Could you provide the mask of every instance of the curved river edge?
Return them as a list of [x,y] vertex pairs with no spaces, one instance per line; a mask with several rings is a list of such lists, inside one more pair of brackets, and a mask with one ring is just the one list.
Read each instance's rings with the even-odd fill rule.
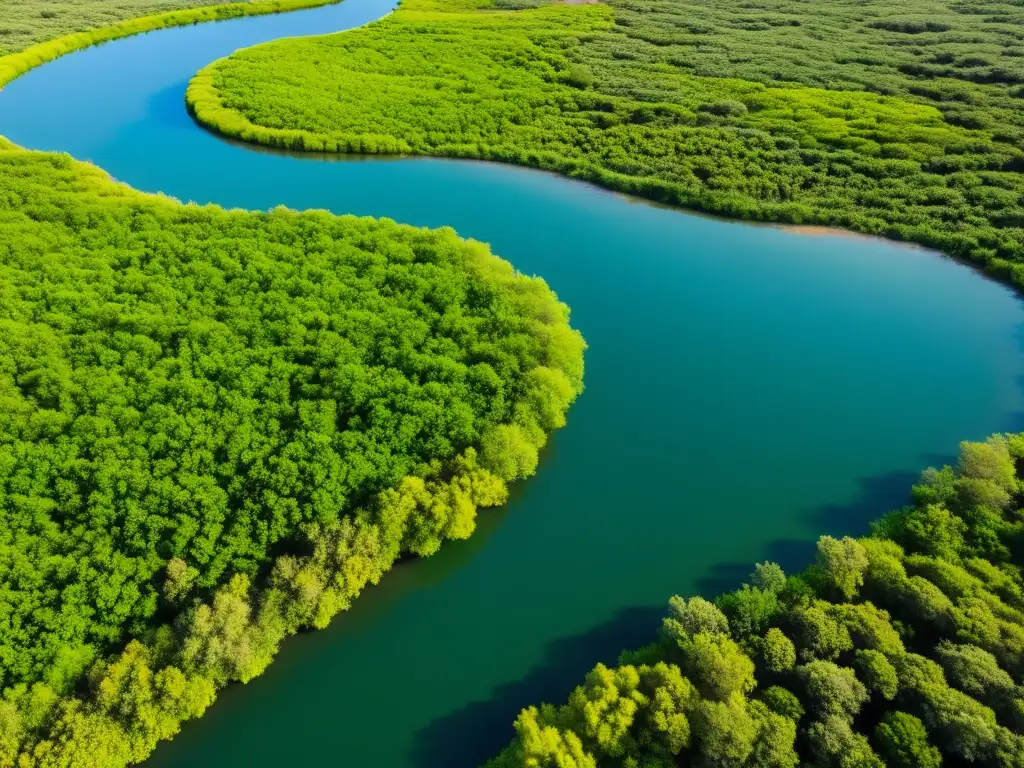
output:
[[[201,716],[214,702],[219,690],[235,682],[245,683],[266,671],[286,637],[311,629],[323,629],[368,586],[378,584],[381,577],[396,564],[415,555],[389,546],[383,533],[373,526],[343,526],[311,539],[297,532],[290,544],[304,544],[314,555],[278,555],[262,572],[256,585],[245,574],[234,574],[204,602],[195,604],[194,609],[216,612],[221,600],[247,599],[252,608],[247,610],[244,643],[262,647],[258,661],[225,684],[200,674],[186,676],[175,666],[177,653],[162,653],[159,661],[138,638],[128,638],[124,649],[100,660],[110,668],[101,684],[85,692],[65,695],[51,701],[53,723],[32,734],[8,764],[0,752],[0,768],[16,765],[79,765],[84,756],[105,768],[117,768],[145,761],[160,741],[174,738],[183,723]],[[97,30],[66,36],[0,59],[0,88],[30,70],[66,54],[109,41],[165,28],[333,5],[341,0],[268,0],[259,2],[204,7],[142,17]],[[179,686],[190,703],[160,712],[164,720],[156,733],[137,740],[106,716],[98,702],[107,676],[119,679],[126,674],[155,679],[160,690],[162,685]],[[403,478],[393,487],[382,490],[376,499],[403,494],[407,480],[426,480],[429,490],[459,492],[475,518],[477,510],[503,505],[508,499],[508,486],[516,479],[534,474],[535,468],[505,481],[477,464],[478,445],[472,445],[436,472],[437,476]],[[268,629],[263,626],[263,607],[272,617],[288,615],[290,607],[300,609],[308,597],[274,586],[272,572],[285,560],[288,568],[321,572],[318,580],[319,606],[309,623],[279,622]],[[122,201],[159,200],[181,207],[196,206],[165,195],[143,192],[113,178],[97,165],[72,159],[77,176]],[[360,555],[323,562],[316,552],[330,548],[383,553],[372,561]],[[537,454],[543,450],[551,433],[540,430],[523,436]],[[6,153],[45,154],[22,148],[0,135],[0,161]],[[572,396],[555,420],[555,429],[565,424],[565,412],[582,390],[582,380],[572,382]],[[582,371],[585,341],[565,323],[578,341],[579,359],[572,362]],[[510,277],[522,275],[486,247],[487,256],[507,268]],[[469,537],[475,525],[448,540]],[[225,210],[214,203],[201,206]],[[359,510],[353,510],[349,519],[356,519]],[[504,427],[520,429],[512,422]]]
[[[23,51],[0,57],[0,89],[29,71],[68,54],[107,42],[162,29],[255,16],[286,13],[340,3],[345,0],[240,0],[232,3],[190,8],[128,19],[113,25],[71,34],[31,46]],[[745,224],[775,226],[797,234],[876,238],[905,245],[933,248],[929,243],[835,225],[825,217],[793,221],[774,219],[753,220],[733,217],[696,196],[684,202],[668,201],[655,189],[639,189],[590,166],[568,169],[545,163],[521,164],[502,156],[476,157],[453,155],[418,155],[422,157],[436,157],[516,165],[559,175],[649,203]],[[356,157],[355,154],[333,152],[323,146],[323,142],[307,131],[265,128],[224,107],[212,82],[212,72],[222,56],[201,69],[188,84],[185,97],[186,108],[197,124],[214,134],[250,147],[287,154],[318,154]],[[1024,294],[1024,285],[1015,280],[1010,264],[983,264],[940,251],[943,255],[976,269]],[[380,158],[403,158],[411,156],[379,153],[362,156]],[[338,34],[352,30],[337,30],[323,35]]]
[[[363,147],[348,153],[339,140],[304,129],[270,127],[254,123],[238,110],[225,106],[214,81],[214,72],[223,61],[246,49],[242,48],[201,68],[188,83],[185,96],[186,108],[196,123],[214,135],[249,146],[299,155],[356,156],[387,158],[429,157],[506,164],[555,174],[654,204],[685,211],[719,217],[730,221],[779,226],[799,234],[872,237],[891,242],[937,250],[944,255],[975,268],[1024,294],[1024,270],[1015,270],[1013,261],[995,257],[986,260],[948,252],[943,242],[919,228],[892,224],[883,231],[860,226],[859,222],[838,221],[822,208],[794,213],[784,208],[758,208],[754,218],[744,218],[734,215],[728,199],[716,196],[713,192],[683,190],[654,178],[636,178],[613,172],[586,161],[555,157],[540,151],[528,158],[487,145],[476,146],[474,152],[460,146],[442,152],[396,151],[392,148],[379,149]],[[347,29],[312,36],[325,37],[356,31]],[[601,0],[579,0],[568,5],[595,4]],[[258,48],[278,41],[265,41],[247,48]]]
[[281,13],[333,4],[342,0],[254,0],[248,2],[244,1],[185,9],[128,19],[113,25],[71,34],[31,46],[23,51],[0,57],[0,89],[21,75],[41,65],[67,54],[109,41],[160,29],[237,18]]
[[[759,222],[742,221],[742,223],[757,223]],[[194,22],[188,22],[187,21],[182,23],[185,24],[190,24]],[[310,4],[325,4],[323,3],[307,3]],[[129,32],[125,34],[133,34],[135,33]],[[270,11],[266,11],[269,12],[273,12],[272,10]],[[141,31],[146,31],[144,30],[138,30]],[[126,35],[121,35],[122,37]],[[101,41],[96,41],[99,42],[103,42]],[[297,6],[295,7],[299,7],[301,6]],[[39,62],[42,63],[42,61]],[[153,28],[156,29],[158,28]]]

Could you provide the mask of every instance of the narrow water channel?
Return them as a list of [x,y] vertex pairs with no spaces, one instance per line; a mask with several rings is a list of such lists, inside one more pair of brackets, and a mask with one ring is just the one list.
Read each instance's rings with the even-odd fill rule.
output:
[[754,561],[772,558],[796,568],[807,561],[817,534],[863,532],[871,518],[904,500],[910,482],[922,466],[949,459],[959,440],[1023,427],[1024,310],[1011,291],[935,253],[865,238],[813,235],[698,217],[637,202],[555,176],[498,165],[424,159],[341,161],[270,154],[223,142],[196,127],[183,109],[184,86],[197,69],[239,47],[287,35],[321,33],[363,24],[389,11],[388,0],[348,0],[317,10],[160,31],[70,55],[30,73],[0,92],[0,133],[25,147],[63,151],[95,163],[136,188],[205,203],[264,209],[278,205],[387,217],[421,226],[446,226],[485,241],[522,271],[543,276],[573,309],[573,321],[589,341],[585,392],[541,463],[538,475],[517,488],[510,505],[485,517],[475,538],[398,568],[327,630],[291,639],[264,677],[227,691],[209,713],[159,749],[147,765],[198,768],[339,765],[380,768],[471,767],[506,741],[518,708],[544,698],[561,700],[593,662],[648,638],[670,593],[714,592],[738,584]]

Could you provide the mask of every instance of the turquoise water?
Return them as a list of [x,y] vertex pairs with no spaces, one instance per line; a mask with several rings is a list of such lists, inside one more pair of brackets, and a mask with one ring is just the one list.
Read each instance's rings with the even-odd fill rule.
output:
[[519,486],[507,508],[486,515],[475,538],[398,568],[325,631],[294,638],[262,679],[229,689],[209,713],[155,753],[150,768],[307,765],[471,767],[505,743],[518,708],[541,699],[562,699],[593,662],[648,638],[670,593],[714,592],[739,583],[753,561],[772,557],[794,567],[805,563],[820,532],[863,532],[869,520],[905,499],[909,483],[923,465],[950,459],[959,440],[1022,428],[1024,311],[1012,292],[935,253],[862,238],[812,235],[703,218],[651,206],[547,174],[495,165],[433,160],[330,161],[257,152],[213,138],[194,125],[183,108],[184,87],[196,69],[238,47],[286,35],[322,32],[365,23],[389,10],[382,0],[348,0],[339,7],[162,31],[73,54],[30,73],[0,92],[0,133],[25,147],[65,151],[96,163],[135,188],[233,207],[319,207],[431,226],[445,225],[487,242],[524,272],[542,275],[573,309],[574,323],[588,339],[586,390],[542,461],[537,477]]

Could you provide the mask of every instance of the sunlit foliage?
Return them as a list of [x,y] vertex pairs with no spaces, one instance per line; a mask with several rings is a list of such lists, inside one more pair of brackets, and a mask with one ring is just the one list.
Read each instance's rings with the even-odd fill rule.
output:
[[25,152],[0,141],[0,691],[0,765],[39,766],[120,766],[139,759],[211,703],[218,687],[261,674],[283,638],[305,627],[323,627],[404,553],[430,555],[447,539],[465,538],[473,532],[477,509],[505,502],[508,482],[532,474],[544,443],[582,387],[582,338],[568,326],[568,311],[541,280],[520,275],[479,243],[463,241],[450,230],[419,230],[392,222],[285,210],[257,213],[193,206],[135,192],[64,156]]
[[0,56],[21,51],[31,46],[65,35],[112,27],[123,21],[190,8],[235,4],[240,7],[231,11],[215,11],[228,16],[245,14],[244,6],[266,4],[256,0],[134,0],[129,3],[112,0],[0,0]]
[[[623,768],[686,766],[861,768],[937,768],[941,765],[972,765],[1011,768],[1024,767],[1024,592],[1021,509],[1022,483],[1013,467],[1024,459],[1024,434],[962,445],[960,467],[926,471],[913,491],[918,503],[885,517],[868,539],[820,539],[816,563],[802,574],[783,579],[779,568],[758,564],[749,585],[711,602],[673,597],[656,643],[622,655],[618,667],[597,666],[564,705],[525,708],[515,723],[516,737],[488,768],[538,768],[542,766],[613,766]],[[910,521],[937,506],[960,523],[961,539],[937,558],[913,531]],[[1011,496],[1005,509],[986,508],[959,493],[979,483],[999,485]],[[978,558],[972,541],[1000,542],[1004,550]],[[770,606],[756,623],[750,620],[750,605]],[[750,598],[764,590],[773,600]]]
[[224,0],[135,0],[130,5],[109,0],[0,0],[0,88],[32,68],[68,53],[110,40],[163,28],[256,15],[270,14],[332,3],[338,0],[247,0],[240,2]]
[[952,0],[917,0],[895,6],[881,0],[810,3],[787,0],[691,2],[687,0],[609,0],[608,5],[570,5],[494,0],[406,0],[396,14],[366,28],[319,38],[285,40],[242,51],[203,70],[192,82],[187,99],[200,121],[223,133],[264,144],[312,151],[435,154],[506,161],[550,169],[663,201],[751,219],[835,225],[922,243],[986,263],[1005,278],[1024,273],[1015,263],[1024,253],[1024,119],[1019,108],[1024,90],[1021,6],[1002,0],[980,10]]

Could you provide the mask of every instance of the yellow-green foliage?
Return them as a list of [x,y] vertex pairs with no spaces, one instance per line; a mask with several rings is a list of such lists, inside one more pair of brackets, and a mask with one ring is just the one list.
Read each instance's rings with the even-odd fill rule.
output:
[[[837,225],[927,244],[984,262],[1007,277],[1023,253],[1024,135],[1001,117],[1015,74],[992,70],[982,83],[959,83],[965,106],[947,109],[944,81],[933,98],[921,96],[907,65],[896,65],[884,93],[829,89],[767,44],[763,54],[747,49],[717,69],[705,60],[719,36],[726,46],[749,40],[724,20],[696,31],[685,31],[696,9],[684,0],[614,0],[608,5],[535,4],[509,11],[516,1],[407,0],[395,14],[365,28],[324,37],[284,40],[240,51],[203,69],[191,83],[186,100],[199,120],[219,132],[245,140],[292,149],[334,152],[428,154],[499,160],[550,169],[663,201],[753,219]],[[779,0],[772,9],[788,19],[768,28],[781,38],[817,12],[791,0]],[[847,41],[813,50],[859,66],[854,32]],[[754,17],[744,4],[720,0],[713,9],[736,22]],[[887,28],[857,26],[857,34],[873,41],[900,34]],[[749,73],[748,59],[761,55],[775,74]],[[946,8],[946,0],[917,0],[918,4]],[[880,62],[887,48],[870,49]]]
[[962,445],[959,467],[927,470],[913,490],[914,504],[885,516],[869,539],[819,539],[817,562],[802,574],[787,579],[778,564],[758,563],[748,585],[710,601],[672,597],[657,641],[636,651],[623,653],[616,668],[598,664],[562,706],[526,707],[515,721],[515,738],[486,768],[732,766],[747,768],[833,767],[838,768],[937,768],[941,765],[1017,768],[1024,764],[1024,655],[1024,583],[1021,550],[1021,435],[1010,435]]
[[0,140],[0,768],[119,767],[142,759],[185,720],[200,715],[222,685],[260,675],[284,638],[304,627],[323,627],[370,583],[376,583],[402,553],[432,555],[445,540],[466,538],[474,531],[477,509],[504,503],[509,482],[533,474],[540,450],[582,388],[582,339],[569,325],[568,311],[541,280],[521,275],[479,243],[460,239],[450,230],[415,229],[384,220],[276,210],[263,214],[183,204],[114,183],[100,170],[63,156],[24,151]]
[[[248,16],[284,12],[334,3],[339,0],[250,0],[246,2],[230,2],[226,0],[156,0],[131,7],[113,5],[107,0],[55,3],[34,1],[0,0],[0,25],[21,22],[25,26],[1,28],[11,32],[0,39],[0,55],[0,87],[33,68],[71,52],[114,39],[163,28]],[[34,26],[28,22],[29,15],[53,12],[58,15],[52,18],[39,15],[40,23]],[[164,11],[175,6],[182,10]],[[12,42],[5,42],[5,37],[13,37]]]
[[[556,78],[565,61],[561,48],[565,41],[611,23],[605,7],[546,6],[527,13],[479,11],[436,0],[432,2],[406,2],[395,14],[358,32],[319,39],[313,45],[324,46],[324,55],[269,46],[250,49],[203,69],[191,83],[186,100],[200,120],[231,136],[278,146],[309,150],[377,153],[438,152],[478,155],[477,145],[500,144],[503,132],[513,125],[525,134],[519,141],[536,140],[543,127],[533,124],[533,114],[547,110],[557,117],[559,100],[566,97],[566,88]],[[297,54],[301,63],[280,79],[264,79],[251,70]],[[287,95],[290,90],[308,96],[305,88],[308,73],[328,92],[303,104]],[[509,76],[492,80],[490,76],[507,61]],[[261,98],[251,89],[267,87],[271,91]],[[241,78],[234,74],[239,63],[246,68]],[[455,6],[447,11],[434,10],[439,5]],[[435,46],[443,46],[446,55],[440,57]],[[306,69],[315,60],[315,72]]]

